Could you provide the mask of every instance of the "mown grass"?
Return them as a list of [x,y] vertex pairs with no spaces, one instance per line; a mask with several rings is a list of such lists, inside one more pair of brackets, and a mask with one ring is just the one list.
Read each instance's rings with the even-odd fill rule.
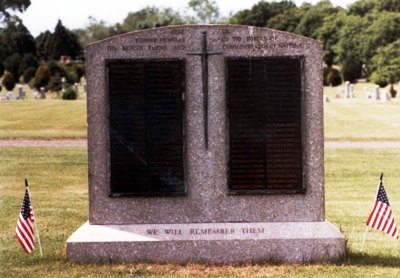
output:
[[81,100],[69,101],[54,99],[47,99],[45,100],[30,100],[6,102],[0,103],[0,139],[30,138],[31,139],[56,139],[67,138],[69,139],[86,138],[86,100]]
[[[400,173],[397,168],[400,163],[400,149],[373,150],[361,149],[330,149],[326,151],[326,216],[331,222],[340,227],[347,239],[349,251],[348,256],[336,264],[328,263],[313,265],[281,265],[265,264],[237,266],[210,266],[191,264],[186,266],[151,264],[73,264],[65,261],[65,241],[88,218],[87,171],[87,156],[85,148],[30,148],[2,147],[0,151],[0,214],[0,277],[375,277],[400,277],[400,243],[381,232],[371,231],[368,235],[364,253],[359,252],[365,221],[372,207],[379,175],[382,170],[385,174],[384,179],[387,192],[398,224],[400,223]],[[23,196],[24,189],[23,180],[26,176],[29,179],[35,210],[40,230],[44,254],[42,259],[37,249],[31,256],[25,255],[15,239],[15,226]]]
[[[400,101],[396,99],[385,103],[364,99],[364,87],[367,86],[371,92],[373,84],[356,84],[354,88],[357,99],[336,99],[335,94],[340,92],[342,86],[332,88],[324,87],[324,93],[330,97],[330,102],[324,104],[325,140],[348,141],[400,141]],[[51,98],[44,100],[31,100],[31,93],[28,93],[28,99],[24,101],[0,102],[0,139],[13,139],[17,138],[30,139],[69,139],[86,138],[86,96],[82,94],[82,98],[77,101],[67,101]]]
[[[359,83],[354,85],[354,89],[355,99],[345,99],[342,91],[344,86],[332,87],[324,87],[324,95],[329,97],[330,102],[324,103],[324,116],[325,140],[336,141],[400,141],[400,95],[396,98],[388,102],[383,102],[375,100],[366,99],[366,92],[372,92],[375,84],[367,83]],[[384,89],[389,92],[389,86]],[[336,98],[337,94],[341,98]],[[398,90],[397,86],[394,88]]]
[[324,124],[325,140],[332,141],[400,141],[400,101],[396,100],[390,102],[384,103],[368,100],[363,100],[335,99],[330,102],[324,104],[324,110],[325,122]]

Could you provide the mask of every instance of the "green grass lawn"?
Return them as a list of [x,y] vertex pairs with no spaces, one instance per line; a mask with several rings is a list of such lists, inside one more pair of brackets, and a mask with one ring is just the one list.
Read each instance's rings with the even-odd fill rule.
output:
[[[332,141],[400,141],[400,100],[396,98],[384,103],[380,101],[365,99],[365,91],[373,92],[374,84],[368,83],[360,83],[354,85],[354,89],[355,99],[344,99],[342,91],[344,86],[332,87],[324,87],[324,95],[329,96],[330,102],[324,104],[324,122],[325,140]],[[389,92],[389,86],[384,89]],[[335,98],[337,94],[342,98]]]
[[[353,149],[327,149],[325,163],[326,174],[326,217],[342,230],[348,241],[349,252],[347,258],[336,264],[331,263],[312,265],[275,265],[261,264],[253,266],[219,266],[190,265],[186,266],[150,264],[114,264],[84,265],[68,263],[65,259],[65,241],[88,218],[87,169],[87,150],[83,148],[29,148],[1,147],[0,152],[0,214],[0,277],[226,277],[400,277],[400,243],[381,232],[371,231],[368,235],[364,254],[359,252],[365,222],[371,210],[380,172],[385,172],[384,180],[389,199],[398,225],[400,225],[400,172],[398,171],[400,163],[400,149]],[[31,256],[26,256],[15,239],[15,227],[24,192],[24,177],[29,179],[35,210],[39,225],[44,254],[42,259],[37,248]]]
[[0,139],[20,138],[43,139],[78,138],[86,138],[86,100],[81,100],[69,101],[54,99],[47,99],[45,100],[30,100],[6,102],[0,103]]
[[[335,94],[341,91],[342,87],[324,87],[324,93],[330,97],[330,102],[324,104],[325,140],[348,141],[400,141],[400,100],[396,99],[385,103],[364,99],[363,90],[366,85],[371,92],[373,84],[355,84],[356,99],[336,99]],[[33,100],[28,93],[28,99],[24,101],[0,102],[0,139],[20,138],[31,139],[86,138],[86,96],[82,94],[82,98],[77,101],[67,101],[51,98],[44,100]]]
[[324,130],[325,140],[330,141],[400,141],[400,101],[396,99],[389,102],[384,103],[376,101],[361,99],[333,99],[328,103],[324,103]]

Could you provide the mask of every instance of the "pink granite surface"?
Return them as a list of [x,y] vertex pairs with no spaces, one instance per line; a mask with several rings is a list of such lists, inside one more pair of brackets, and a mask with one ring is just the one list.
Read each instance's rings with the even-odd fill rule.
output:
[[[158,28],[130,33],[114,37],[89,45],[87,49],[88,111],[89,191],[89,221],[93,224],[121,224],[182,223],[249,222],[324,221],[323,115],[322,90],[322,43],[297,35],[269,29],[245,26],[223,25],[188,25],[183,26]],[[108,101],[105,63],[106,59],[150,59],[168,58],[184,58],[186,62],[185,114],[184,121],[186,138],[184,158],[186,162],[185,183],[188,189],[187,197],[108,197],[110,176],[108,131]],[[306,194],[250,195],[227,195],[227,160],[228,156],[226,122],[225,77],[225,57],[272,57],[290,56],[304,56],[303,93],[303,140],[304,144],[303,163],[303,181],[306,186]],[[222,51],[223,55],[209,56],[209,150],[204,149],[202,92],[201,83],[201,64],[200,57],[187,55],[187,53],[201,50],[201,31],[208,31],[208,51]]]

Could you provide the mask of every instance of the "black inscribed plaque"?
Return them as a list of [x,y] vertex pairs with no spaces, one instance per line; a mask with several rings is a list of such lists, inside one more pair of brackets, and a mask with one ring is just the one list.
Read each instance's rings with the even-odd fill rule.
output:
[[148,196],[172,196],[185,195],[183,157],[183,120],[184,62],[180,60],[110,60],[105,64],[108,72],[109,100],[110,157],[111,178],[110,182],[111,186],[110,195],[115,196],[127,195]]
[[301,69],[302,59],[298,57],[286,57],[282,58],[275,58],[227,59],[227,98],[229,125],[229,192],[233,194],[291,193],[304,192],[302,173],[302,92]]

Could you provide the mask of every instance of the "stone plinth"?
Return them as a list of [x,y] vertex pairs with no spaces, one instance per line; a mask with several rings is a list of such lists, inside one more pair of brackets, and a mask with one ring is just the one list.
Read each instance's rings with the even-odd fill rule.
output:
[[335,226],[326,221],[324,222],[286,222],[264,223],[206,223],[168,224],[118,225],[91,225],[87,223],[77,230],[67,241],[67,257],[70,261],[79,262],[141,262],[164,263],[178,263],[183,264],[191,262],[213,264],[225,264],[267,262],[307,263],[337,259],[344,255],[344,237]]

